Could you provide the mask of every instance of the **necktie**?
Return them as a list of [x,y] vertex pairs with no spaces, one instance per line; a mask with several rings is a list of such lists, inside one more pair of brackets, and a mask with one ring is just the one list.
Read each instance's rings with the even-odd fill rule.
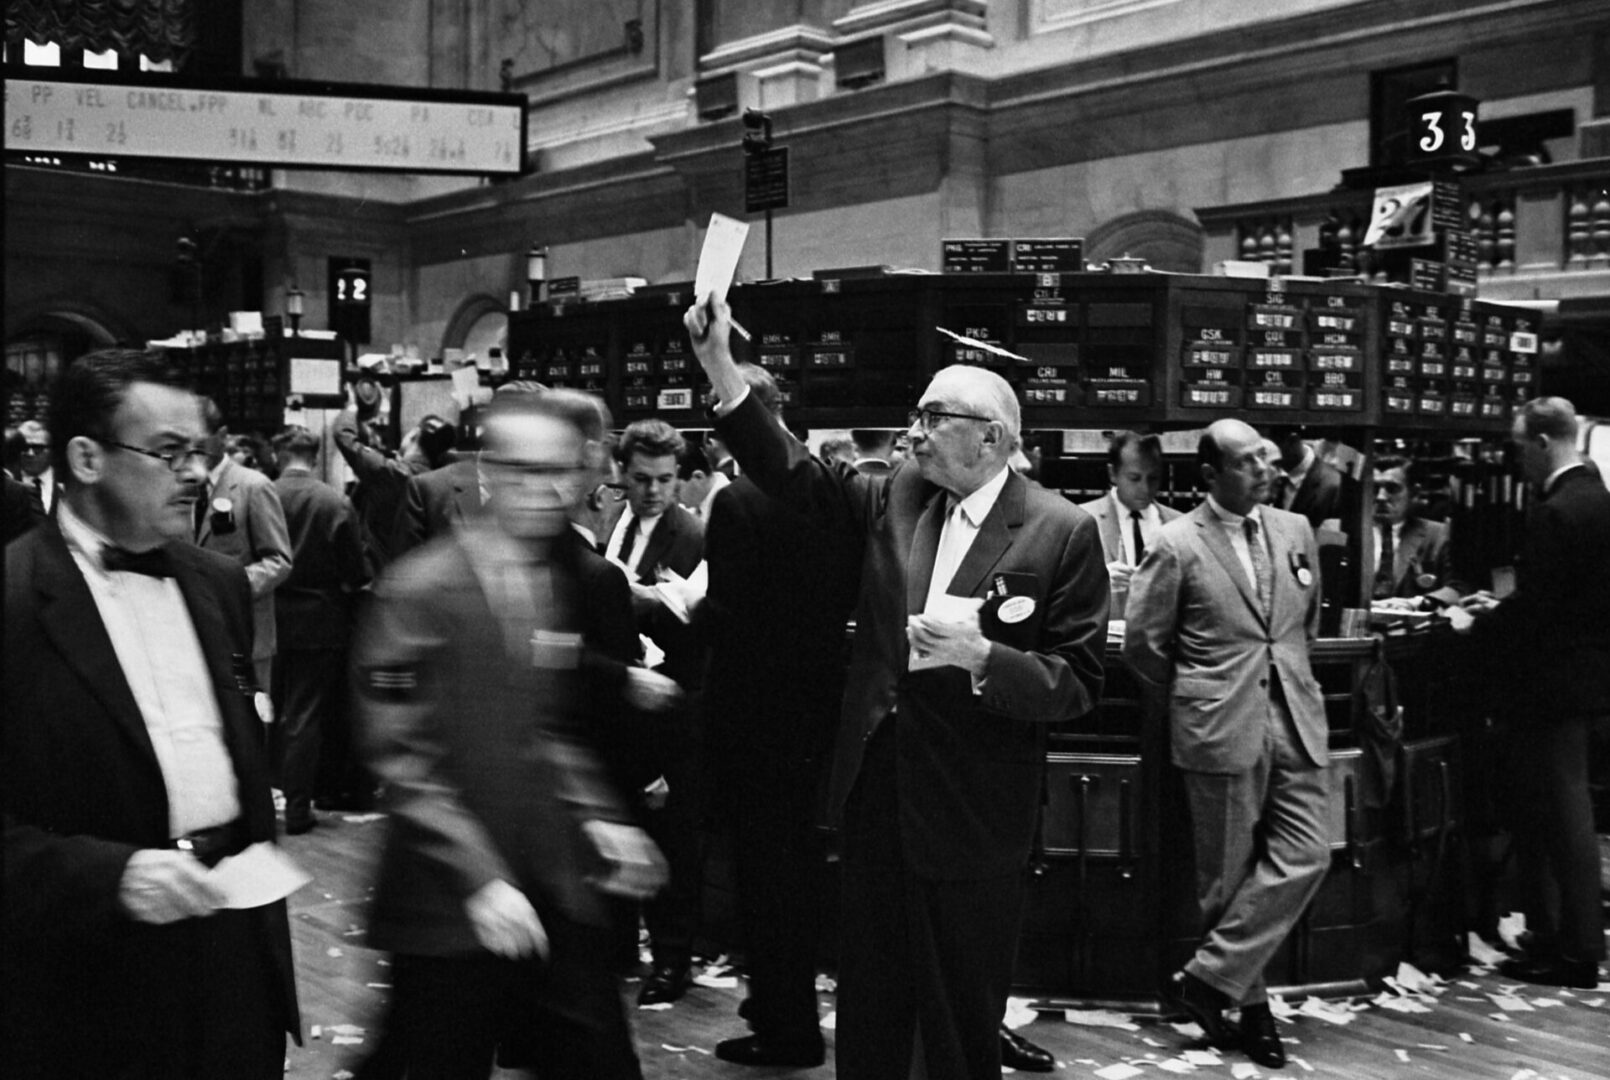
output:
[[1374,585],[1374,596],[1378,598],[1391,597],[1395,591],[1395,549],[1392,524],[1384,521],[1381,526],[1381,547]]
[[1260,538],[1258,522],[1251,518],[1245,518],[1243,526],[1251,557],[1258,600],[1263,614],[1267,619],[1271,612],[1273,576],[1267,552]]
[[638,537],[640,519],[633,513],[623,533],[620,545],[616,552],[616,559],[623,564],[630,566],[630,559]]
[[203,528],[208,510],[209,500],[209,485],[203,483],[198,490],[196,501],[193,508],[193,535],[198,541]]
[[119,571],[140,574],[157,578],[173,577],[171,563],[167,551],[160,547],[136,553],[123,548],[108,545],[102,549],[101,560],[104,569],[109,572]]
[[1141,528],[1142,515],[1139,511],[1131,509],[1130,513],[1134,556],[1134,562],[1137,567],[1144,557],[1146,551]]

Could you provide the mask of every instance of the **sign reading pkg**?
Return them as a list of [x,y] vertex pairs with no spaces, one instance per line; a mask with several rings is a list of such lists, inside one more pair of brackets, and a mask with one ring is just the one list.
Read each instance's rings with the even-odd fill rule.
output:
[[1364,238],[1364,246],[1382,250],[1428,246],[1435,242],[1432,211],[1434,184],[1430,181],[1376,189],[1372,217]]

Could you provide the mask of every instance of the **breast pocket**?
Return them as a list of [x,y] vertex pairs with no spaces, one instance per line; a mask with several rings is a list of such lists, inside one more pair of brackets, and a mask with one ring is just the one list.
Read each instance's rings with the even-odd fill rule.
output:
[[1045,616],[1045,605],[1039,580],[1032,574],[1002,573],[991,576],[990,587],[993,594],[987,598],[980,612],[980,626],[987,639],[1025,651],[1031,649],[1039,639]]

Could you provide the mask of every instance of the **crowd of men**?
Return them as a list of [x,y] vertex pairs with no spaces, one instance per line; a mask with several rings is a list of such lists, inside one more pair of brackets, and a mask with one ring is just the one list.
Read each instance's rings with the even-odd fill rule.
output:
[[[922,392],[903,438],[866,430],[814,454],[788,431],[772,377],[744,361],[724,303],[701,298],[684,320],[712,389],[713,431],[697,446],[660,419],[634,422],[616,437],[603,403],[580,392],[509,383],[479,413],[474,447],[458,447],[455,425],[428,415],[392,450],[370,406],[347,409],[331,433],[355,480],[349,495],[319,480],[320,436],[291,427],[263,455],[275,478],[239,460],[217,406],[180,388],[150,355],[108,349],[64,371],[47,417],[6,439],[5,975],[6,1061],[8,1076],[275,1077],[300,1026],[284,901],[230,909],[211,868],[276,834],[272,787],[281,789],[286,833],[317,828],[319,807],[379,804],[390,820],[377,874],[369,940],[395,957],[390,1018],[360,1077],[486,1077],[494,1062],[545,1077],[640,1078],[620,988],[646,926],[652,960],[637,1003],[674,1003],[691,985],[707,828],[732,833],[750,1032],[719,1043],[717,1056],[746,1065],[816,1066],[826,1058],[816,1005],[825,820],[836,825],[841,874],[836,1062],[841,1078],[977,1078],[1053,1068],[1052,1057],[1001,1024],[1015,961],[1049,725],[1085,716],[1100,701],[1110,619],[1186,783],[1204,937],[1164,995],[1217,1045],[1273,1069],[1285,1064],[1263,971],[1323,881],[1329,862],[1326,710],[1309,662],[1322,598],[1320,532],[1343,513],[1342,476],[1299,437],[1220,419],[1201,435],[1195,465],[1207,497],[1186,513],[1158,503],[1164,459],[1158,438],[1121,431],[1110,441],[1107,494],[1079,506],[1025,476],[1020,409],[1010,384],[982,367],[945,367]],[[1511,437],[1532,492],[1517,589],[1502,600],[1453,573],[1446,525],[1417,516],[1412,462],[1374,459],[1373,594],[1380,604],[1458,607],[1465,630],[1514,661],[1524,732],[1515,761],[1531,796],[1522,824],[1531,937],[1505,972],[1533,982],[1593,987],[1603,950],[1586,746],[1610,709],[1610,495],[1577,458],[1571,404],[1544,398],[1519,410]]]

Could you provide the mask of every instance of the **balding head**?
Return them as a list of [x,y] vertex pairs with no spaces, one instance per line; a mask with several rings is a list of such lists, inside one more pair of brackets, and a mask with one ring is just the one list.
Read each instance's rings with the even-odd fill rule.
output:
[[911,455],[923,477],[961,498],[971,494],[1005,467],[1021,439],[1021,412],[1013,389],[1003,378],[988,370],[968,365],[953,365],[936,373],[917,405],[920,416],[910,427]]
[[1235,514],[1246,515],[1255,506],[1266,501],[1269,495],[1271,471],[1263,446],[1263,438],[1256,429],[1240,420],[1222,419],[1209,426],[1200,438],[1198,446],[1198,464],[1211,495],[1223,508]]

